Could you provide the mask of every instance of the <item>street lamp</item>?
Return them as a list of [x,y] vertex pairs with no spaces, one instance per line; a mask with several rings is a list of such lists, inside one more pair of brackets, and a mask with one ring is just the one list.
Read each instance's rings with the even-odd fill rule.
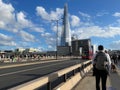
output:
[[53,21],[57,23],[57,27],[56,38],[56,60],[57,58],[57,52],[58,40],[58,24],[59,20],[58,19],[56,20],[50,20]]
[[55,19],[51,20],[52,21],[56,22],[57,26],[56,39],[56,60],[58,55],[57,49],[58,43],[58,24],[60,20],[63,20],[63,18],[59,18],[61,19],[57,19],[53,20]]

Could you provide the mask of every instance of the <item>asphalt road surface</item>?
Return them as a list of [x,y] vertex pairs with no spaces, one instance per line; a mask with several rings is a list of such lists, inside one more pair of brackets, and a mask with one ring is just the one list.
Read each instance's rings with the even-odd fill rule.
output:
[[[35,63],[34,61],[31,65],[31,63],[27,63],[26,65],[22,65],[17,63],[18,64],[14,64],[0,65],[0,90],[5,90],[7,89],[18,85],[29,81],[40,77],[51,73],[67,67],[83,62],[84,61],[78,60],[63,60],[65,61],[61,60],[63,61],[57,61],[51,62],[41,63],[40,61]],[[23,62],[22,64],[24,64]]]

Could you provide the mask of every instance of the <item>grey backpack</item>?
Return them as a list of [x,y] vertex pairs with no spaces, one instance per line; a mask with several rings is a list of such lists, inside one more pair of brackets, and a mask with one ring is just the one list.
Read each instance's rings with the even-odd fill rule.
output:
[[98,70],[105,70],[106,69],[105,66],[105,62],[109,61],[107,59],[107,58],[106,54],[103,52],[98,52],[94,60],[96,64],[97,65],[95,65]]

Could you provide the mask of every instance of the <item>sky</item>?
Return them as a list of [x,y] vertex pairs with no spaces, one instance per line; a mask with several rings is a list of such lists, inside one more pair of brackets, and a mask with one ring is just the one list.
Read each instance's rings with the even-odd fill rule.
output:
[[98,45],[103,45],[105,48],[115,50],[119,50],[120,48],[120,0],[0,0],[0,50],[13,50],[17,48],[35,48],[41,51],[55,50],[56,46],[56,42],[57,24],[55,20],[59,20],[58,25],[58,35],[59,37],[62,29],[62,21],[64,6],[67,2],[68,8],[69,19],[71,34],[71,36],[76,36],[78,40],[79,39],[91,39],[92,44],[97,46]]

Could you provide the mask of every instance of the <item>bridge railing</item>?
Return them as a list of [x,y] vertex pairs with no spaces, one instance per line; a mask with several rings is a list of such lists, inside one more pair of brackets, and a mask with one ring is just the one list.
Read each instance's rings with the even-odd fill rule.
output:
[[59,90],[57,89],[62,90],[69,90],[75,86],[80,80],[81,79],[84,77],[87,72],[90,72],[88,71],[92,68],[91,61],[91,60],[84,62],[70,67],[63,69],[47,75],[31,81],[15,87],[8,89],[11,90]]

